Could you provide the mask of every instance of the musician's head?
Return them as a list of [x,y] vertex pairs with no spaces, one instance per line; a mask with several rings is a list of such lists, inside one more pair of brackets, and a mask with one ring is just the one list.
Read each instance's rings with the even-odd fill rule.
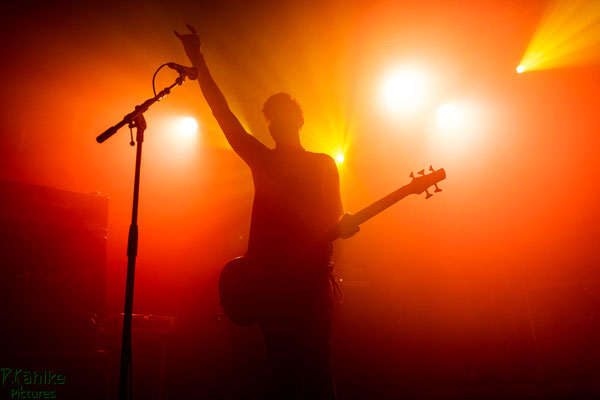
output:
[[262,110],[268,125],[271,134],[277,145],[293,145],[299,142],[299,132],[304,122],[303,113],[301,108],[297,102],[287,93],[279,93],[269,97],[264,104]]

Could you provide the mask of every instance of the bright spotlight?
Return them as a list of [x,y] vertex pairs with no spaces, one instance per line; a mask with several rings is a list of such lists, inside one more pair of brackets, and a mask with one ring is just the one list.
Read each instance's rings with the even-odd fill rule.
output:
[[523,73],[525,69],[524,66],[520,65],[516,67],[516,72],[519,73]]
[[381,82],[380,87],[380,96],[382,104],[389,112],[399,113],[413,112],[422,106],[429,92],[429,86],[426,75],[421,69],[414,67],[405,67],[391,71]]
[[198,128],[198,124],[194,118],[190,117],[186,117],[182,119],[181,119],[178,125],[178,130],[181,135],[188,138],[192,137],[196,133]]
[[462,114],[459,108],[452,104],[442,104],[437,110],[436,115],[436,119],[438,126],[444,130],[453,130],[459,127],[462,119]]
[[337,164],[342,164],[345,160],[344,154],[340,153],[335,156],[335,161],[336,159]]
[[466,151],[471,151],[480,148],[486,144],[486,133],[489,129],[488,123],[492,118],[488,105],[485,104],[485,100],[481,99],[456,98],[438,107],[435,116],[433,129],[430,136],[432,146],[442,152],[448,155],[463,156]]

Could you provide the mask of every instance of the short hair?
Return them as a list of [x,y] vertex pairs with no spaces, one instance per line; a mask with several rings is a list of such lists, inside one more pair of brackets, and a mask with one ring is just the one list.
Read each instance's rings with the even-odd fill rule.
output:
[[299,104],[288,93],[278,93],[269,97],[265,102],[262,110],[263,114],[268,121],[270,121],[275,118],[293,119],[298,123],[298,127],[302,126],[304,122],[303,113]]

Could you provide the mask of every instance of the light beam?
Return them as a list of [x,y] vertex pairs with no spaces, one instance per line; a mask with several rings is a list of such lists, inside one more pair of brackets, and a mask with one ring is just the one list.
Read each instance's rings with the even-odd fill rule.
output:
[[549,4],[527,48],[520,64],[523,71],[560,68],[571,66],[591,64],[600,62],[600,0],[553,0]]

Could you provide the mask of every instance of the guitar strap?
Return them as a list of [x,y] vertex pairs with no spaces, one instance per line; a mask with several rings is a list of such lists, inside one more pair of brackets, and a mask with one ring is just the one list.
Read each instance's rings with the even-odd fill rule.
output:
[[341,286],[339,282],[339,279],[333,270],[332,271],[330,277],[333,286],[334,296],[334,301],[335,299],[338,305],[343,303],[344,299],[344,295]]

